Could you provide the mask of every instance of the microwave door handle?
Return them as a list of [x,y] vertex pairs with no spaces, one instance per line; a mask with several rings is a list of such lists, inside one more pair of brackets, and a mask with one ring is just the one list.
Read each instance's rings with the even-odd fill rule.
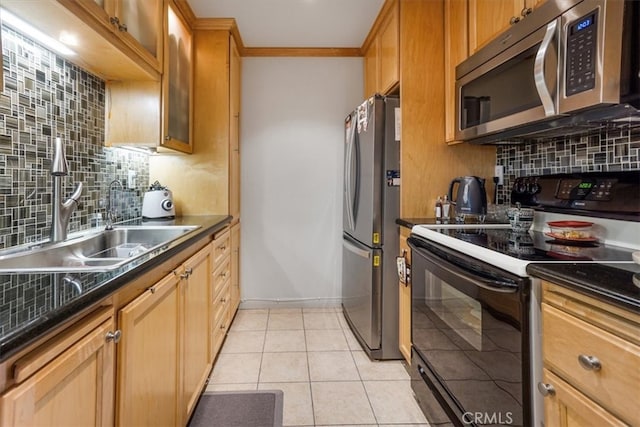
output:
[[537,91],[541,100],[545,113],[546,117],[552,116],[556,114],[554,101],[546,84],[545,77],[545,60],[548,49],[556,33],[557,25],[557,20],[554,20],[547,25],[547,29],[540,46],[537,52],[534,64],[534,79]]

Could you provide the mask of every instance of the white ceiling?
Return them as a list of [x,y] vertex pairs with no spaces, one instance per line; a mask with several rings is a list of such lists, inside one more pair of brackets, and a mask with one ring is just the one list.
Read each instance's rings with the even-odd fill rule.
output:
[[360,47],[367,35],[382,5],[385,0],[187,0],[197,18],[235,18],[239,28],[243,43],[247,47]]

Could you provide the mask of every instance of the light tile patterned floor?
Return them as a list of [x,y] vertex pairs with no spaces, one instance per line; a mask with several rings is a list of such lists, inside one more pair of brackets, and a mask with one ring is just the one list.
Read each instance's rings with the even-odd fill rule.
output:
[[315,309],[294,309],[239,310],[216,362],[207,390],[214,391],[257,390],[278,389],[284,391],[284,426],[328,426],[332,425],[371,426],[427,426],[428,424],[413,397],[408,374],[400,361],[371,361],[363,351],[350,330],[339,308]]

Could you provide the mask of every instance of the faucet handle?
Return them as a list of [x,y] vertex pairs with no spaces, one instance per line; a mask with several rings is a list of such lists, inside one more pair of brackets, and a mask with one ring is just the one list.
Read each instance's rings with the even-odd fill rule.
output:
[[79,204],[79,200],[83,193],[83,184],[82,182],[78,182],[74,191],[70,197],[69,198],[69,199],[74,201]]

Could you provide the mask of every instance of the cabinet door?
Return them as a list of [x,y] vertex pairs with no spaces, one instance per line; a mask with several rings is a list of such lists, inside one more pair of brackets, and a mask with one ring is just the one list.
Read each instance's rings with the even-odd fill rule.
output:
[[117,425],[128,426],[159,425],[177,425],[181,423],[177,409],[179,372],[178,368],[180,345],[178,325],[179,311],[178,276],[171,273],[129,304],[119,312],[119,323],[122,335],[118,348],[118,368],[117,372],[118,390],[118,414]]
[[114,366],[114,344],[105,339],[107,333],[114,330],[114,321],[111,317],[25,381],[0,397],[0,426],[56,426],[71,425],[94,426],[113,426]]
[[524,7],[524,0],[469,0],[469,52],[472,54],[485,44],[491,40],[510,25],[510,22],[513,17],[521,17],[521,12]]
[[162,99],[163,107],[163,139],[160,144],[166,147],[188,153],[192,152],[191,136],[192,64],[192,35],[189,28],[173,4],[168,2],[166,12],[167,31],[165,43],[165,52]]
[[[100,25],[109,29],[140,58],[159,71],[162,57],[161,53],[162,21],[162,0],[84,0],[73,2],[73,6],[81,9]],[[71,0],[63,0],[66,2]]]
[[379,86],[380,92],[385,94],[390,92],[399,82],[399,24],[398,3],[395,2],[381,26],[379,36],[379,59],[380,63],[379,68],[380,73],[379,80]]
[[211,245],[210,244],[184,263],[186,279],[182,283],[181,288],[182,300],[183,324],[181,328],[183,337],[183,389],[182,408],[186,411],[183,420],[185,424],[196,405],[201,391],[208,376],[211,366],[212,358],[209,357],[210,335],[210,285],[212,277]]
[[371,44],[365,53],[364,60],[364,99],[368,98],[375,94],[378,90],[379,85],[378,82],[378,50],[379,40],[376,36],[373,40]]
[[229,75],[230,83],[230,110],[229,115],[230,119],[229,130],[229,154],[230,158],[229,163],[229,214],[235,219],[240,219],[240,147],[239,143],[240,117],[240,107],[241,59],[234,38],[230,36],[230,70]]
[[[411,307],[411,284],[410,281],[406,283],[399,282],[399,344],[400,350],[408,363],[411,364]],[[405,255],[405,261],[408,265],[406,267],[410,267],[411,259],[411,254],[410,249],[407,243],[407,238],[409,233],[408,229],[401,228],[399,249],[401,256]]]
[[161,69],[160,65],[162,62],[162,35],[163,29],[162,24],[163,8],[163,4],[162,0],[119,0],[115,6],[115,16],[117,20],[113,28],[120,33],[120,37],[124,39],[135,52],[157,69]]
[[445,142],[451,142],[455,141],[456,115],[455,107],[456,103],[455,80],[455,69],[457,65],[468,57],[468,41],[467,32],[460,30],[468,27],[467,0],[446,0],[444,12],[445,24],[445,47],[444,52],[445,58]]
[[231,262],[230,270],[231,277],[230,302],[229,315],[231,321],[240,303],[240,223],[236,223],[231,229]]
[[585,396],[548,370],[544,368],[543,373],[543,381],[547,386],[553,388],[553,394],[546,396],[544,402],[545,422],[545,426],[550,427],[595,427],[608,426],[613,427],[618,426],[622,427],[627,425]]

